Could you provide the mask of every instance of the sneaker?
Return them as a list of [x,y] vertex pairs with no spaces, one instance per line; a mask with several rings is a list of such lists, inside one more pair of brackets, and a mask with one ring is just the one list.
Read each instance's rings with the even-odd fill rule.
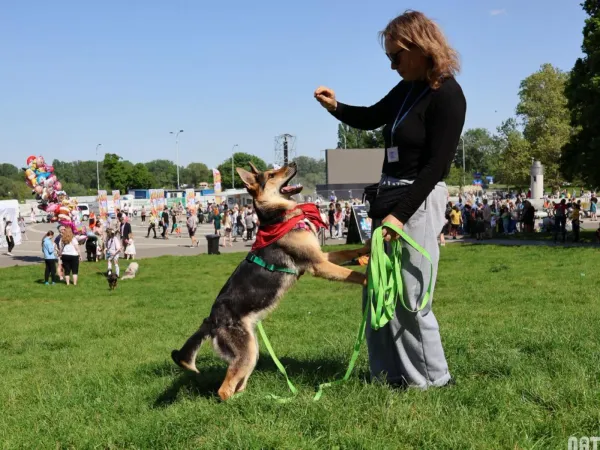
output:
[[[48,285],[49,285],[49,281],[48,283],[47,281],[43,284]],[[53,284],[54,284],[54,283],[53,282]]]

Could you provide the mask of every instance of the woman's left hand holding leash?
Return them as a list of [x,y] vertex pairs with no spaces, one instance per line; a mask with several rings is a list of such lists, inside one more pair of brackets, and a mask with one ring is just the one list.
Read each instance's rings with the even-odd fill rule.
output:
[[[383,237],[386,242],[390,242],[391,240],[395,240],[399,238],[399,234],[393,230],[383,225],[382,229],[382,233]],[[395,226],[401,230],[403,229],[403,223],[396,218],[390,214],[383,219],[382,223],[390,223]]]

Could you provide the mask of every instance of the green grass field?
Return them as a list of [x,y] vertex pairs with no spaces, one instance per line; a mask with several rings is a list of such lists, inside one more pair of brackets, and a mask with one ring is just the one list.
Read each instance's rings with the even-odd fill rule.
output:
[[[545,241],[550,243],[554,243],[554,233],[542,232],[527,233],[525,232],[520,232],[515,234],[507,235],[495,233],[494,239],[519,240],[530,240]],[[598,244],[595,234],[597,229],[582,229],[580,232],[579,244]],[[567,232],[566,239],[567,244],[573,244],[573,236],[572,232]],[[558,245],[562,245],[562,235],[558,234]]]
[[426,391],[405,391],[369,383],[365,346],[349,383],[327,389],[319,403],[312,400],[316,384],[340,378],[345,370],[360,320],[360,287],[336,284],[306,276],[288,293],[281,305],[264,324],[272,344],[301,394],[292,402],[281,404],[266,398],[266,394],[288,395],[286,383],[261,344],[261,356],[246,393],[224,404],[215,396],[226,367],[205,344],[198,358],[199,375],[184,374],[170,360],[170,350],[179,347],[207,314],[214,298],[243,254],[187,257],[164,257],[142,261],[138,279],[120,282],[117,290],[111,293],[101,272],[105,264],[83,263],[79,287],[41,284],[42,266],[14,267],[0,270],[0,448],[63,449],[67,448],[302,449],[341,448],[412,449],[477,449],[566,448],[568,436],[600,436],[600,316],[598,271],[600,251],[588,248],[470,246],[457,244],[443,248],[440,274],[433,304],[456,386]]

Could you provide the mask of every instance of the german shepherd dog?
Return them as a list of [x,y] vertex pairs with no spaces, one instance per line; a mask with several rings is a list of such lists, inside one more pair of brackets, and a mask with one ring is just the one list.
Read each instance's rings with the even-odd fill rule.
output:
[[113,290],[116,289],[118,282],[118,278],[115,272],[109,272],[107,275],[107,279],[109,286],[109,290]]
[[[317,236],[318,229],[304,217],[305,226],[292,229],[277,240],[252,252],[268,264],[295,270],[296,274],[268,269],[246,259],[239,264],[219,293],[213,305],[209,316],[205,318],[198,330],[188,339],[180,350],[173,350],[171,354],[173,360],[179,367],[198,373],[195,363],[197,353],[204,339],[211,338],[216,353],[229,364],[225,378],[218,391],[219,397],[224,401],[245,389],[250,375],[254,369],[259,355],[255,326],[273,310],[287,290],[291,288],[301,275],[307,272],[325,279],[366,285],[366,274],[337,265],[369,252],[368,245],[358,250],[347,250],[328,253],[322,253]],[[248,192],[253,198],[253,204],[261,226],[289,220],[302,213],[292,196],[302,191],[302,186],[289,186],[290,182],[297,172],[295,162],[279,169],[260,172],[251,164],[251,172],[240,168],[236,168]]]

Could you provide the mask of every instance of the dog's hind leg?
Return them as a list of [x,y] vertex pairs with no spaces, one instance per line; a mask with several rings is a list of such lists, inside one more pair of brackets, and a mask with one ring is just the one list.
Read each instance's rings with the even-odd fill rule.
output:
[[218,392],[220,398],[224,401],[228,399],[233,395],[242,391],[246,388],[248,379],[255,367],[258,357],[258,349],[255,334],[244,328],[236,328],[231,329],[217,337],[217,344],[220,348],[226,342],[228,347],[233,354],[233,358],[230,361],[226,376]]
[[189,338],[181,349],[172,351],[171,356],[174,362],[179,366],[185,369],[198,373],[195,363],[196,356],[203,341],[210,335],[210,327],[207,322],[203,322],[199,329]]

